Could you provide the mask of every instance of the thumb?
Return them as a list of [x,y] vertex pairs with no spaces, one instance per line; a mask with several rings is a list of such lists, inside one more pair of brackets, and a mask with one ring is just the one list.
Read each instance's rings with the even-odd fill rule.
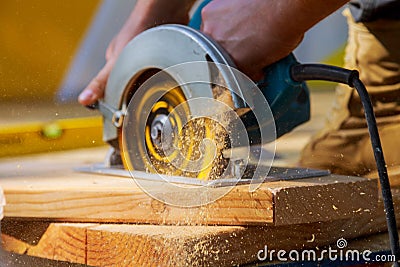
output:
[[96,76],[97,77],[93,78],[86,88],[81,93],[78,98],[78,102],[82,104],[83,105],[88,105],[92,104],[104,96],[104,93],[108,78],[112,69],[114,65],[115,60],[109,60]]

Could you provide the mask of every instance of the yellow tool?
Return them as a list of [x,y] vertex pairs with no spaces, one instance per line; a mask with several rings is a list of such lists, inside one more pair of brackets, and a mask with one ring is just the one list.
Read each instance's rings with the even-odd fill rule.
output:
[[57,151],[82,147],[88,147],[104,145],[101,134],[102,124],[102,118],[98,116],[96,117],[64,119],[47,122],[35,122],[8,126],[0,128],[0,145],[2,149],[0,151],[0,157],[7,157],[35,153]]

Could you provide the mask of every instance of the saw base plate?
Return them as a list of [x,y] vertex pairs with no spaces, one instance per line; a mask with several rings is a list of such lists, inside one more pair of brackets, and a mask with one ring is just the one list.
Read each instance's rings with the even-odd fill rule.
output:
[[108,167],[100,163],[89,166],[81,167],[74,169],[79,172],[99,174],[138,179],[161,182],[165,182],[198,186],[219,187],[246,184],[250,184],[253,179],[262,179],[266,182],[270,182],[301,179],[316,177],[321,177],[330,175],[330,172],[326,170],[322,170],[302,168],[273,167],[269,168],[266,166],[260,166],[257,168],[265,168],[265,177],[254,177],[252,180],[252,175],[257,165],[247,165],[247,167],[243,177],[239,180],[233,177],[230,179],[202,180],[194,178],[190,178],[179,176],[163,175],[134,170],[130,171],[124,169],[122,165],[118,166]]

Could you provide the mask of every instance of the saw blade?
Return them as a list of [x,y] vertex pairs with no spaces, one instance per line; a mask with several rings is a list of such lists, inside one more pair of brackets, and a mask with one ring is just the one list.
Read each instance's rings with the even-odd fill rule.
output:
[[[128,170],[138,170],[167,175],[176,175],[206,180],[217,179],[226,170],[229,159],[224,158],[223,151],[230,148],[229,133],[226,126],[230,123],[231,116],[222,109],[214,108],[209,103],[209,98],[203,101],[196,99],[201,103],[197,104],[209,109],[210,117],[204,116],[192,117],[185,95],[177,84],[168,74],[158,73],[145,82],[142,86],[140,92],[136,91],[128,107],[122,131],[120,135],[120,146],[124,167]],[[214,85],[213,91],[217,100],[211,99],[220,102],[232,111],[232,101],[229,97],[230,93]]]

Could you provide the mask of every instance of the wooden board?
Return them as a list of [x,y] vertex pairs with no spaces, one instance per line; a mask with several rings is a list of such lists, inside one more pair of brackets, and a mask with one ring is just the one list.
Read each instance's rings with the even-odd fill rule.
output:
[[[78,173],[72,169],[85,164],[99,162],[106,153],[104,149],[93,149],[69,152],[46,154],[41,156],[4,160],[0,164],[0,184],[3,188],[6,196],[5,216],[32,219],[78,222],[116,222],[193,225],[213,224],[232,225],[249,225],[262,224],[287,225],[350,218],[364,212],[373,213],[377,202],[377,181],[362,178],[342,176],[331,176],[290,181],[284,181],[265,183],[255,192],[249,192],[248,185],[235,186],[227,195],[208,205],[194,208],[185,208],[166,205],[148,196],[136,185],[133,179]],[[211,192],[226,189],[210,189]]]
[[[328,222],[311,223],[288,226],[198,226],[129,225],[123,224],[90,224],[68,223],[50,223],[44,234],[40,234],[41,238],[39,242],[28,242],[36,238],[19,237],[17,233],[9,233],[18,237],[3,235],[3,247],[7,250],[45,258],[85,264],[92,266],[230,266],[249,263],[257,260],[257,253],[267,246],[269,251],[314,249],[329,245],[335,246],[337,240],[342,237],[348,241],[354,238],[369,235],[387,230],[382,202],[379,202],[378,213],[365,213],[356,217]],[[25,227],[18,226],[16,221],[5,220],[4,225],[5,234],[11,229],[21,228],[19,232],[32,232],[37,228],[42,233],[41,226],[35,226],[36,223],[24,222]],[[400,191],[394,193],[395,206],[400,205]],[[375,248],[363,246],[363,250]],[[395,215],[400,216],[399,208]],[[383,245],[389,247],[386,241]]]
[[0,186],[0,220],[4,217],[4,213],[5,199],[4,193],[2,188]]

